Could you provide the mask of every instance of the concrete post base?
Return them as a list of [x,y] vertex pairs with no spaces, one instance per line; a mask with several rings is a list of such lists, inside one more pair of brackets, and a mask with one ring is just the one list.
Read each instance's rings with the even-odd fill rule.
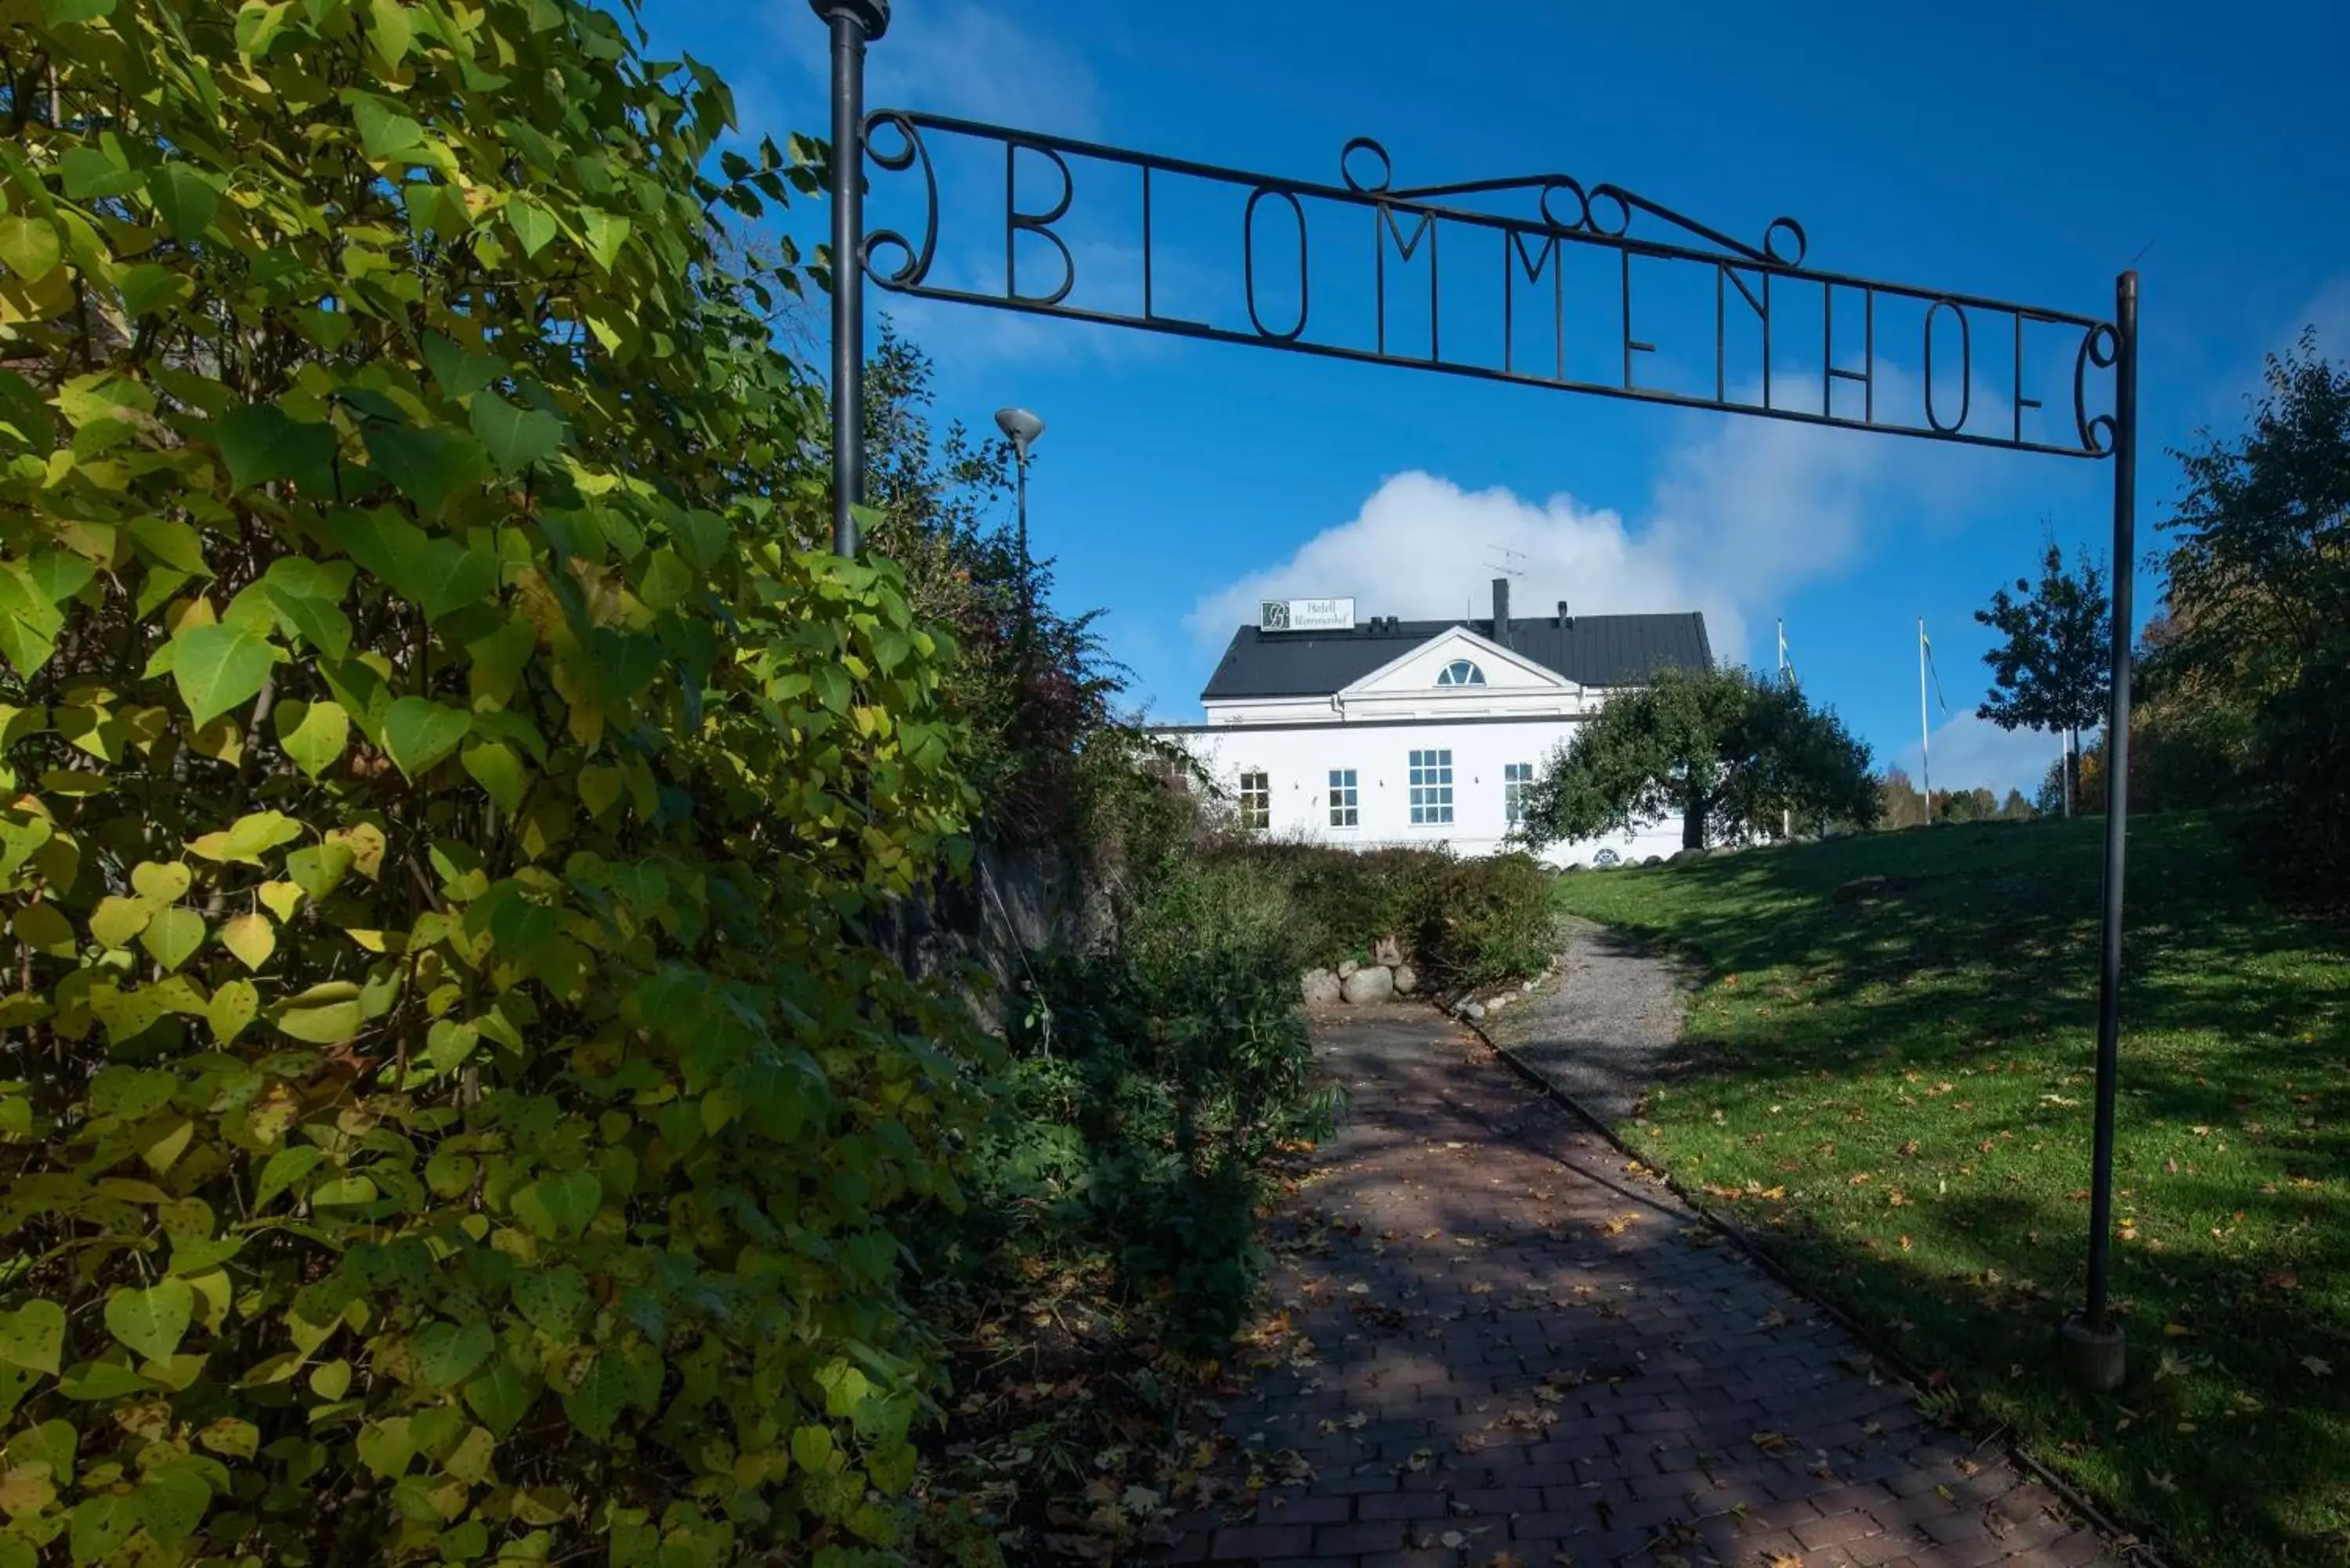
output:
[[2125,1379],[2126,1361],[2124,1332],[2118,1323],[2112,1323],[2102,1332],[2093,1329],[2078,1313],[2069,1315],[2060,1326],[2060,1356],[2067,1379],[2075,1386],[2095,1392],[2113,1392]]

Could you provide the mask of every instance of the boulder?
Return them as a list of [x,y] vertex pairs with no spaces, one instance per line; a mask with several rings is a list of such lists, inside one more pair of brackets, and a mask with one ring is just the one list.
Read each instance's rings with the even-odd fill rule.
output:
[[1656,855],[1649,855],[1641,864],[1646,867],[1653,867],[1663,864],[1663,857]]
[[1890,890],[1890,883],[1885,876],[1878,874],[1867,874],[1845,882],[1836,888],[1834,898],[1838,902],[1857,902],[1883,896]]
[[1669,857],[1669,862],[1677,863],[1687,860],[1703,858],[1707,857],[1709,851],[1702,847],[1684,847]]
[[1338,978],[1343,981],[1357,972],[1361,966],[1356,961],[1348,960],[1341,961],[1336,971]]
[[1301,979],[1302,1000],[1308,1004],[1335,1003],[1341,1000],[1342,988],[1339,977],[1329,970],[1317,968],[1305,971]]
[[1485,1016],[1486,1009],[1483,1004],[1474,1002],[1470,1002],[1463,1004],[1459,1010],[1461,1015],[1473,1022],[1482,1020]]
[[1342,996],[1347,1002],[1357,1005],[1388,1001],[1394,994],[1393,971],[1385,966],[1374,965],[1357,970],[1342,981]]
[[1395,993],[1399,995],[1411,995],[1417,991],[1418,976],[1413,967],[1408,963],[1399,963],[1392,969],[1392,979]]
[[1498,1012],[1507,1006],[1512,999],[1511,993],[1504,992],[1488,999],[1484,1005],[1484,1012],[1489,1014]]
[[1576,873],[1585,871],[1588,868],[1581,862],[1571,862],[1560,868],[1561,874]]
[[1403,962],[1399,941],[1393,935],[1378,938],[1374,946],[1372,962],[1392,968]]

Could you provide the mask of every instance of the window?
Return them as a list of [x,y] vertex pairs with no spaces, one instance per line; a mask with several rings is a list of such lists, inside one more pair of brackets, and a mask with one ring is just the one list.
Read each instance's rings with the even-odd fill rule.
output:
[[1449,664],[1439,675],[1436,683],[1439,687],[1454,686],[1485,686],[1486,680],[1481,667],[1467,659],[1456,659]]
[[1442,825],[1453,822],[1452,777],[1452,753],[1449,749],[1440,750],[1413,750],[1409,754],[1409,803],[1410,822],[1415,825]]
[[1329,825],[1334,827],[1355,827],[1358,826],[1357,771],[1353,769],[1332,769],[1328,774]]
[[1269,774],[1263,771],[1243,771],[1239,777],[1239,815],[1241,826],[1247,830],[1264,830],[1270,826],[1270,795]]
[[1524,797],[1534,780],[1534,765],[1529,763],[1506,763],[1503,768],[1505,820],[1508,826],[1513,828],[1521,826],[1523,818],[1523,805]]

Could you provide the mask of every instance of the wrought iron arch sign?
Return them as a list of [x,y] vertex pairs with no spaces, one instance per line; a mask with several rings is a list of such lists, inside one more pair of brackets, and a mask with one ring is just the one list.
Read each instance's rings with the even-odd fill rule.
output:
[[[1529,386],[2114,464],[2112,667],[2088,1278],[2083,1310],[2064,1324],[2064,1362],[2078,1379],[2108,1389],[2121,1379],[2121,1333],[2109,1307],[2112,1176],[2126,826],[2137,423],[2137,277],[2120,274],[2111,318],[1815,268],[1808,264],[1810,235],[1793,217],[1774,217],[1751,243],[1614,183],[1588,184],[1556,171],[1398,188],[1387,149],[1366,136],[1345,144],[1336,183],[1275,176],[912,110],[863,109],[864,46],[887,30],[889,0],[809,0],[831,31],[834,492],[836,551],[854,556],[862,480],[863,282],[917,297]],[[1154,260],[1154,214],[1170,181],[1240,196],[1239,272],[1245,317],[1219,322],[1162,313]],[[1658,347],[1634,336],[1636,259],[1690,265],[1711,272],[1715,339],[1711,392],[1642,383],[1640,367]],[[1078,167],[1130,176],[1139,198],[1136,310],[1071,302],[1080,266],[1059,226],[1078,199]],[[943,215],[933,140],[1002,155],[1002,286],[948,281],[937,266]],[[1365,342],[1315,318],[1308,207],[1352,212],[1369,230],[1370,333]],[[1564,276],[1570,254],[1614,257],[1619,322],[1606,377],[1570,373]],[[1440,281],[1447,237],[1498,243],[1500,340],[1445,338]],[[1922,313],[1916,400],[1904,408],[1879,395],[1879,306],[1890,300]],[[1414,262],[1424,248],[1428,278],[1426,341],[1389,344],[1389,265]],[[1789,391],[1773,333],[1792,290],[1818,300],[1817,359]],[[867,161],[878,175],[918,181],[922,221],[914,234],[864,227]],[[2071,360],[2071,415],[2025,421],[2047,403],[2027,394],[2026,352],[2051,341]],[[2003,333],[2012,366],[2004,424],[1986,424],[1975,403],[1976,345]],[[1522,364],[1515,344],[1523,297],[1541,310],[1547,275],[1548,365]],[[1732,393],[1731,322],[1760,330],[1761,354],[1736,379],[1760,396]],[[1289,275],[1282,250],[1295,239],[1295,299],[1261,297],[1265,279]],[[1049,173],[1045,195],[1024,198],[1023,166]],[[2110,406],[2095,395],[2110,371]]]

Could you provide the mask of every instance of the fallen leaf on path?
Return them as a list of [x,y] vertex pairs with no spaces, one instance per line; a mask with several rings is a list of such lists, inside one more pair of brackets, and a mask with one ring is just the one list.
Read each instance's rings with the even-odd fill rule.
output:
[[2330,1376],[2333,1369],[2329,1362],[2313,1354],[2301,1358],[2301,1363],[2312,1376],[2322,1377]]
[[1765,1454],[1777,1455],[1792,1450],[1795,1446],[1794,1440],[1783,1432],[1775,1430],[1762,1430],[1751,1434],[1750,1440]]

